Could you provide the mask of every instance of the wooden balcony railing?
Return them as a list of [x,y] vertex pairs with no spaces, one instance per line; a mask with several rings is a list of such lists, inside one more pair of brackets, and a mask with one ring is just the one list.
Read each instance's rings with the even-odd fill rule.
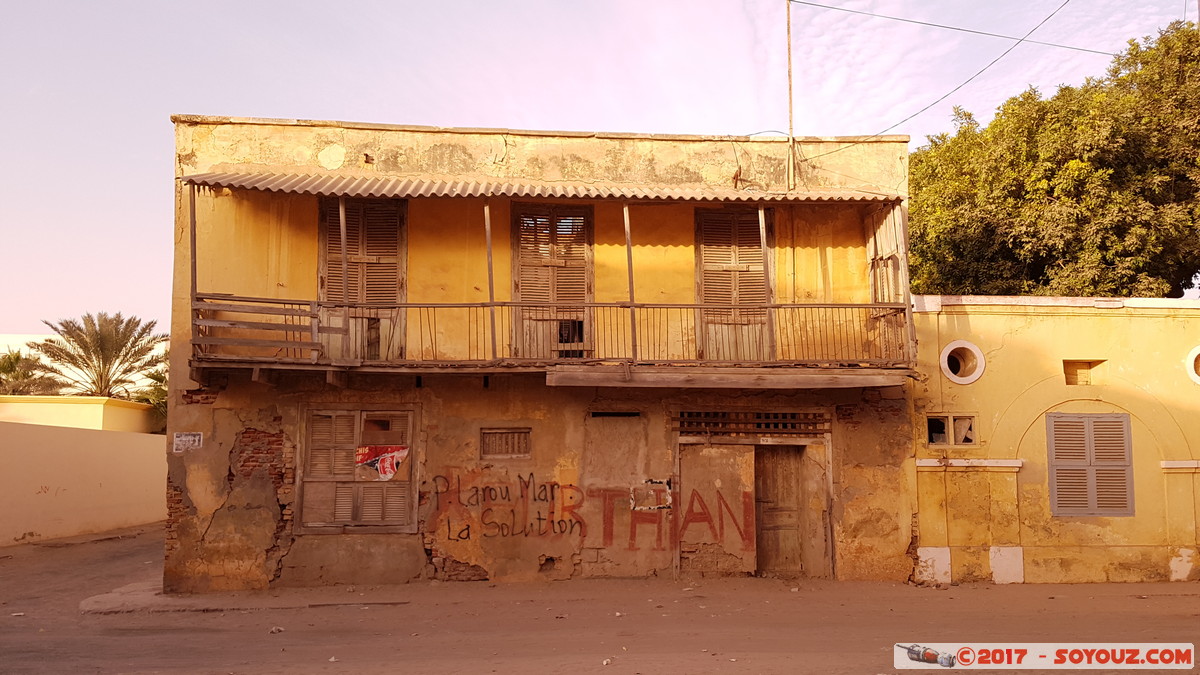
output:
[[895,368],[912,366],[904,304],[894,303],[856,304],[775,304],[748,306],[622,303],[551,305],[510,302],[484,303],[407,303],[392,305],[356,305],[198,293],[193,302],[193,355],[198,364],[217,362],[405,367],[514,365],[545,366],[564,364],[612,363],[744,366],[784,365]]

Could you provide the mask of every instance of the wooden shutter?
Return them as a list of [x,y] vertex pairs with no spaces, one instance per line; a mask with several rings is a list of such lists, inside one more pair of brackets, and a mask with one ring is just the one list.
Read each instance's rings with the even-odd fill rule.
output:
[[355,434],[358,417],[353,413],[314,413],[310,419],[310,443],[306,468],[306,475],[316,477],[333,477],[351,478],[354,472],[354,450],[356,446]]
[[505,429],[481,429],[480,454],[482,458],[529,457],[531,452],[531,428],[507,428]]
[[[415,525],[412,474],[415,461],[413,446],[413,414],[409,411],[312,411],[309,416],[309,437],[305,464],[303,500],[301,507],[303,525],[311,527],[336,526],[410,526]],[[356,466],[356,451],[362,445],[388,445],[407,446],[408,453],[396,474],[384,482],[375,468]]]
[[[760,305],[769,302],[766,286],[766,273],[757,212],[697,209],[697,237],[699,272],[699,302],[709,305]],[[735,319],[766,316],[762,310],[738,310],[734,312],[719,309],[706,311],[706,316],[713,318],[724,316]]]
[[1124,414],[1073,414],[1051,413],[1047,417],[1052,514],[1058,516],[1133,516],[1131,437],[1129,416]]
[[514,204],[517,277],[516,297],[520,302],[572,304],[589,302],[592,294],[591,265],[592,216],[590,207],[559,205]]
[[403,266],[406,253],[403,225],[403,201],[345,199],[347,235],[345,269],[343,273],[338,199],[327,199],[322,202],[321,215],[324,278],[323,299],[330,302],[357,304],[392,304],[404,301]]

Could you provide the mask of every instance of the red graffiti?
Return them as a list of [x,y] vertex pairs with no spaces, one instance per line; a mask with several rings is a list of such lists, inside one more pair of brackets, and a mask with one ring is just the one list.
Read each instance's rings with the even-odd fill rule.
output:
[[743,491],[743,505],[742,524],[739,526],[737,517],[721,492],[717,491],[717,516],[715,520],[706,502],[697,489],[692,489],[680,529],[681,537],[693,523],[706,523],[713,538],[717,542],[724,542],[726,530],[725,516],[727,512],[732,525],[742,542],[743,550],[749,551],[754,550],[754,510],[753,491]]
[[601,499],[602,507],[602,545],[607,548],[612,545],[614,538],[614,506],[619,500],[628,499],[628,490],[608,488],[588,488],[587,496]]

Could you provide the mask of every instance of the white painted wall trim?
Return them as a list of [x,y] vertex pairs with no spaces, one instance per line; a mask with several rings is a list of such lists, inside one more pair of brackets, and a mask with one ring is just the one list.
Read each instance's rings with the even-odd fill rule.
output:
[[1200,473],[1200,460],[1167,460],[1160,463],[1161,467],[1165,473]]
[[1118,298],[1084,297],[1026,296],[917,295],[913,295],[912,300],[914,312],[939,312],[943,307],[956,306],[1017,306],[1090,307],[1105,309],[1134,308],[1163,309],[1200,309],[1200,300],[1193,298]]
[[919,582],[930,583],[951,583],[951,556],[949,547],[917,547],[918,560],[914,575],[914,579]]
[[989,551],[989,559],[993,582],[999,584],[1024,583],[1023,547],[1017,546],[992,546]]

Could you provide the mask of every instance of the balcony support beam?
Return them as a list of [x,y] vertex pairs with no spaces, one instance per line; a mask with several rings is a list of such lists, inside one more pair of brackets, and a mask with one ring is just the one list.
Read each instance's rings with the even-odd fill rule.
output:
[[194,303],[198,290],[197,259],[198,257],[196,248],[197,244],[196,187],[194,184],[189,184],[189,220],[190,262],[190,300]]
[[636,316],[636,307],[632,245],[629,205],[627,201],[623,205],[624,234],[625,236],[628,280],[628,294],[630,306],[630,323],[631,353],[632,361],[636,363],[638,359],[638,334]]
[[342,274],[343,305],[343,327],[346,331],[343,336],[343,354],[350,354],[350,309],[347,244],[347,231],[345,197],[340,195],[338,199],[339,212],[340,246]]
[[488,283],[488,293],[491,345],[491,356],[493,360],[497,359],[497,331],[494,277],[492,231],[490,201],[485,198],[483,208],[486,244]]
[[[773,261],[771,253],[771,248],[768,244],[766,223],[765,206],[760,202],[758,206],[758,218],[760,241],[763,259],[764,282],[766,287],[766,300],[769,305],[774,302]],[[775,310],[769,306],[766,310],[766,320],[768,360],[774,360],[776,353],[775,322]]]
[[898,258],[897,280],[902,291],[902,297],[905,308],[905,320],[907,331],[907,344],[906,355],[910,363],[916,363],[916,352],[917,344],[913,314],[908,265],[908,211],[906,207],[906,202],[902,201],[894,205],[891,212],[891,219],[896,239],[896,247]]

